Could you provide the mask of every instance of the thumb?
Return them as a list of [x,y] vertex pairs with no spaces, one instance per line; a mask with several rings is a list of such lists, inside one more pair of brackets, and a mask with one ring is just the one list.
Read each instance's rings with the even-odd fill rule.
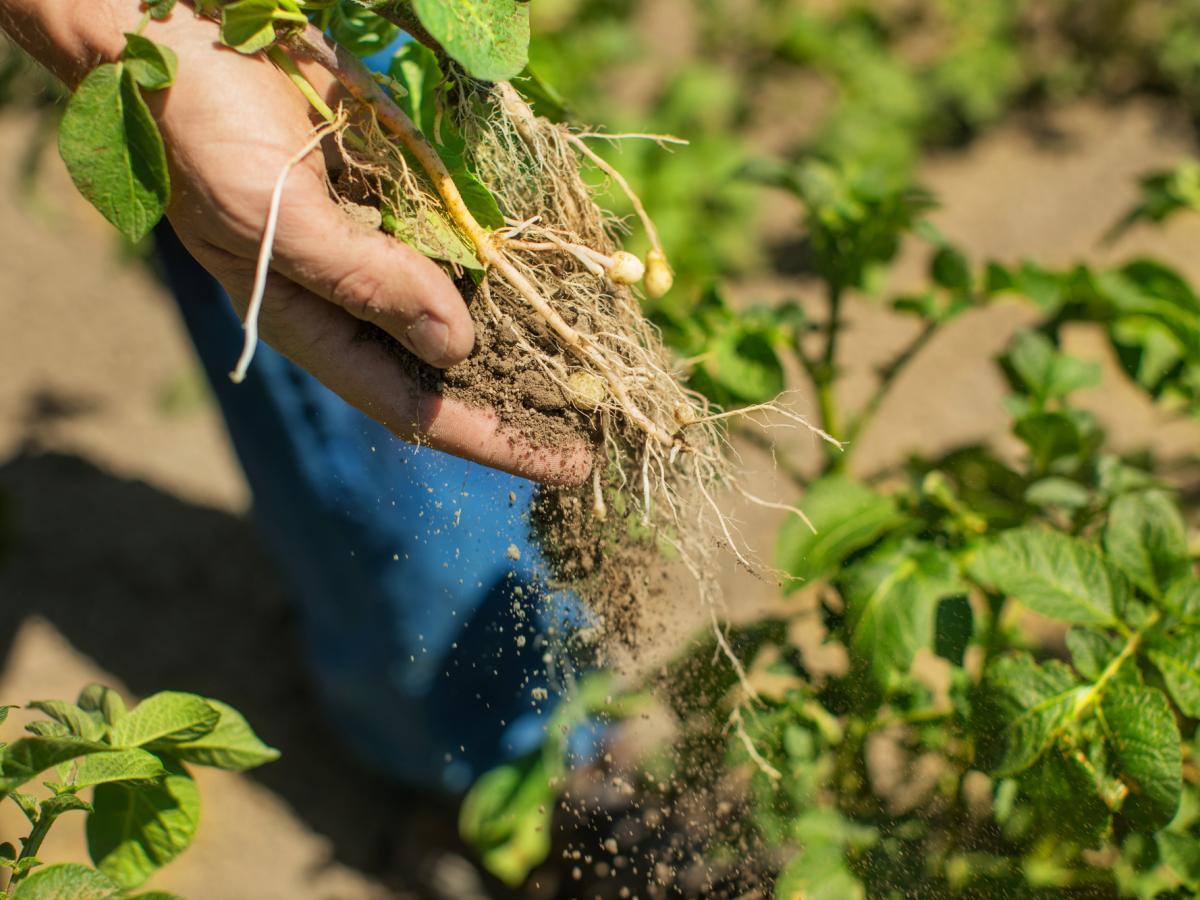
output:
[[323,190],[320,199],[304,205],[289,195],[283,206],[287,216],[280,219],[273,269],[358,318],[380,326],[423,361],[442,368],[466,359],[475,344],[473,324],[465,302],[452,282],[439,266],[407,245],[350,219]]

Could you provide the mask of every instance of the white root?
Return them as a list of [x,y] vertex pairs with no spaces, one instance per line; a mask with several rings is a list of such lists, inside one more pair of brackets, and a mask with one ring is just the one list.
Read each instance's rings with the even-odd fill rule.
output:
[[759,769],[772,781],[778,781],[782,779],[782,774],[763,757],[746,731],[741,713],[741,706],[736,706],[731,714],[728,721],[730,726],[734,728],[737,735],[751,759]]
[[616,183],[629,199],[646,232],[653,249],[665,255],[657,229],[639,197],[622,174],[591,149],[578,135],[567,133],[566,138],[574,147]]
[[593,513],[596,518],[601,521],[605,520],[607,516],[607,506],[605,501],[601,479],[601,466],[594,466],[592,474],[593,498]]
[[286,181],[292,170],[319,147],[324,138],[341,127],[345,120],[344,116],[320,126],[303,148],[287,161],[277,177],[272,194],[267,218],[259,250],[253,287],[245,320],[243,324],[244,334],[243,348],[236,365],[229,377],[234,384],[241,384],[244,380],[254,356],[258,341],[258,324],[269,275],[272,254]]
[[763,508],[774,509],[796,515],[815,535],[818,531],[809,516],[796,506],[767,500],[756,496],[744,489],[741,485],[734,482],[733,486],[743,497],[752,503]]
[[576,132],[575,136],[581,139],[594,139],[615,142],[626,140],[644,140],[651,141],[660,145],[679,145],[686,146],[691,143],[687,140],[672,135],[648,133],[619,133],[597,132]]

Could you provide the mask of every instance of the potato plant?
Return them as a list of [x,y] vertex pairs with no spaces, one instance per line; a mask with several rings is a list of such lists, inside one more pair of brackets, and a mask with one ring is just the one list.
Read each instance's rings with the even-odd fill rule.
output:
[[[1200,369],[1200,298],[1175,271],[1145,258],[1100,271],[1084,265],[1052,271],[1030,261],[977,268],[921,216],[933,201],[921,191],[891,189],[829,164],[809,162],[795,168],[758,169],[753,177],[788,190],[801,202],[823,289],[823,313],[810,317],[796,304],[735,311],[714,290],[700,301],[698,316],[663,320],[669,338],[698,359],[692,382],[726,403],[754,403],[782,388],[782,355],[794,355],[817,393],[824,428],[851,438],[843,451],[831,447],[814,478],[781,459],[803,489],[802,507],[814,527],[789,519],[779,534],[777,555],[785,592],[805,591],[815,609],[734,629],[729,642],[748,668],[745,681],[716,659],[711,639],[645,686],[662,694],[682,734],[644,760],[643,797],[653,798],[666,783],[675,804],[738,783],[743,815],[702,829],[715,890],[773,881],[776,897],[990,896],[1187,896],[1200,887],[1200,787],[1193,762],[1200,716],[1200,584],[1195,567],[1197,535],[1186,524],[1181,497],[1156,475],[1153,457],[1114,455],[1098,420],[1072,402],[1073,394],[1099,384],[1100,368],[1061,350],[1062,328],[1083,322],[1102,329],[1133,383],[1182,415],[1200,412],[1195,382]],[[948,322],[981,306],[1011,300],[1034,305],[1042,316],[997,359],[1012,391],[1005,404],[1023,453],[1014,462],[981,445],[962,448],[862,481],[846,467],[896,378]],[[913,340],[880,370],[876,392],[849,414],[838,403],[840,311],[847,291],[867,289],[906,237],[929,243],[929,289],[891,299],[892,307],[921,323]],[[1194,165],[1145,177],[1141,199],[1121,227],[1193,209]],[[554,788],[543,781],[497,797],[493,775],[474,789],[510,824],[521,813],[549,831]],[[519,829],[491,837],[466,830],[497,868],[518,883],[536,862],[510,853],[524,839]],[[797,628],[818,631],[842,663],[813,661],[791,638]],[[620,846],[650,870],[664,857]],[[642,884],[654,897],[676,888],[670,878]],[[1033,613],[1042,624],[1034,638],[1025,626]],[[880,772],[881,751],[900,775]]]
[[[32,827],[17,851],[14,841],[0,842],[0,866],[8,870],[7,886],[0,896],[9,900],[70,900],[135,897],[145,900],[169,900],[172,895],[159,891],[133,893],[153,874],[188,848],[199,824],[200,797],[188,765],[200,765],[240,772],[274,761],[280,754],[257,737],[242,715],[224,703],[187,693],[166,691],[151,695],[129,710],[116,692],[97,683],[85,687],[75,703],[58,700],[34,701],[26,707],[46,716],[25,726],[28,734],[0,747],[0,800],[8,799],[20,807]],[[76,863],[45,863],[38,855],[47,834],[61,816],[74,812],[85,812],[88,851],[95,868]],[[47,797],[29,792],[27,784],[46,772]],[[15,706],[0,707],[0,725]]]

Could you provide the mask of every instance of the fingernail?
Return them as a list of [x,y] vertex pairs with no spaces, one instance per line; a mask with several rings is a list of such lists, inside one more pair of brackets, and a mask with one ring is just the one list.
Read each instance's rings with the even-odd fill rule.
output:
[[442,322],[427,315],[422,315],[406,332],[412,350],[425,361],[436,364],[446,357],[450,336],[448,327]]

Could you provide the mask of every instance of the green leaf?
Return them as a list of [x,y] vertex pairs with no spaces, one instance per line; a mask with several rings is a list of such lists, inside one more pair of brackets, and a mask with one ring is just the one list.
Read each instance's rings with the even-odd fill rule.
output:
[[966,649],[969,645],[974,632],[974,616],[968,597],[965,595],[949,596],[941,601],[937,608],[935,624],[934,653],[959,667],[963,666]]
[[1066,478],[1051,476],[1032,483],[1025,493],[1024,498],[1027,502],[1040,507],[1058,507],[1068,510],[1076,510],[1086,508],[1091,501],[1091,494],[1087,488],[1075,481]]
[[1040,831],[1058,835],[1083,846],[1096,847],[1110,831],[1112,818],[1110,810],[1099,792],[1095,774],[1086,761],[1077,753],[1052,750],[1043,755],[1033,767],[1020,778],[1020,786],[1023,793],[1032,799],[1038,814]]
[[1035,472],[1045,472],[1058,460],[1080,454],[1088,447],[1089,429],[1086,414],[1072,411],[1034,412],[1020,416],[1014,423],[1013,433],[1029,447]]
[[493,194],[468,168],[466,160],[466,144],[450,117],[442,114],[438,90],[444,79],[436,55],[429,49],[414,42],[401,47],[391,62],[390,75],[405,92],[396,101],[435,147],[450,173],[466,204],[478,222],[486,228],[495,230],[507,224]]
[[554,86],[541,77],[530,65],[522,73],[510,79],[513,85],[530,105],[536,114],[556,123],[565,122],[569,115],[567,101]]
[[1053,660],[1039,666],[1028,654],[1020,653],[1000,657],[990,664],[985,674],[987,695],[1004,724],[1002,757],[995,769],[995,774],[1001,777],[1019,774],[1032,766],[1069,724],[1082,693],[1087,689],[1066,665]]
[[209,699],[208,704],[219,712],[220,717],[216,726],[211,732],[193,740],[176,742],[168,751],[174,757],[187,762],[234,771],[243,771],[279,759],[279,751],[263,743],[254,732],[244,717],[236,709],[221,702]]
[[778,878],[773,896],[778,900],[860,900],[867,896],[863,884],[848,868],[840,850],[828,845],[818,844],[809,847],[794,857]]
[[[899,521],[899,515],[892,500],[845,476],[833,475],[821,479],[811,484],[799,504],[813,524],[815,532],[797,518],[791,516],[780,531],[776,556],[780,568],[806,583],[834,573],[847,557],[871,544]],[[790,584],[789,590],[797,589],[800,584]]]
[[42,820],[53,819],[67,812],[74,811],[84,811],[91,812],[93,808],[91,804],[71,792],[63,792],[48,798],[41,803],[40,811]]
[[1200,885],[1200,841],[1193,836],[1172,831],[1162,831],[1157,834],[1156,840],[1163,863],[1169,867],[1182,879],[1191,886]]
[[121,895],[120,887],[104,874],[80,864],[69,863],[49,866],[27,876],[11,895],[10,900],[111,900]]
[[41,813],[41,805],[39,800],[32,795],[23,792],[13,791],[9,796],[19,807],[31,824],[36,825]]
[[170,194],[170,183],[163,140],[131,74],[120,64],[104,64],[92,71],[83,81],[68,103],[59,131],[59,150],[75,185],[90,202],[131,241],[137,241],[146,236],[163,214]]
[[[396,97],[396,101],[422,133],[432,142],[437,143],[445,140],[449,134],[441,132],[441,123],[452,129],[454,125],[450,121],[439,122],[437,89],[444,79],[436,54],[429,48],[416,42],[410,42],[399,48],[391,61],[389,73],[394,82],[403,89],[403,94]],[[461,154],[460,137],[455,129],[455,148]]]
[[113,725],[127,713],[124,701],[118,693],[110,688],[93,682],[82,690],[77,700],[77,706],[86,712],[99,714],[108,725]]
[[531,871],[544,860],[551,847],[550,824],[556,794],[549,784],[544,754],[538,752],[522,761],[498,767],[486,773],[471,787],[460,808],[459,831],[464,840],[475,848],[487,870],[513,888],[520,885]]
[[3,724],[6,720],[8,716],[9,710],[18,708],[20,708],[14,705],[0,705],[0,724]]
[[493,230],[506,226],[505,218],[492,192],[472,173],[465,168],[451,168],[451,175],[467,206],[479,224],[485,228]]
[[774,891],[774,900],[863,900],[867,896],[864,886],[851,871],[847,863],[843,849],[837,843],[826,841],[815,841],[808,844],[791,859],[777,878]]
[[329,32],[336,42],[357,56],[365,56],[382,51],[391,46],[398,33],[399,29],[379,16],[353,3],[341,2],[333,8],[328,27]]
[[47,769],[80,756],[113,749],[107,745],[72,737],[27,737],[17,741],[7,748],[0,760],[0,796],[20,786]]
[[972,278],[969,263],[961,251],[951,245],[943,244],[937,250],[930,263],[930,274],[935,283],[950,290],[967,291],[972,288]]
[[1186,624],[1200,625],[1200,580],[1194,579],[1187,579],[1178,582],[1169,590],[1163,599],[1163,606],[1174,616]]
[[1123,643],[1114,637],[1102,632],[1072,626],[1066,634],[1066,645],[1071,654],[1073,663],[1077,671],[1085,678],[1093,681],[1098,679],[1107,666],[1122,651]]
[[79,764],[71,784],[76,789],[118,781],[155,780],[165,775],[165,771],[162,761],[151,753],[138,749],[129,749],[96,753],[83,758]]
[[1006,357],[1007,362],[1025,389],[1041,402],[1065,396],[1074,391],[1096,385],[1100,380],[1100,369],[1098,364],[1081,360],[1061,353],[1047,337],[1039,332],[1020,332],[1014,339]]
[[145,4],[150,14],[152,19],[159,20],[167,18],[176,5],[176,0],[150,0]]
[[21,873],[26,872],[43,865],[42,860],[35,856],[27,856],[29,857],[19,858],[12,863],[11,867],[14,877]]
[[25,728],[28,733],[41,737],[54,738],[64,738],[73,737],[69,728],[61,723],[54,721],[49,721],[37,720],[26,724]]
[[449,220],[437,210],[424,208],[412,215],[410,210],[384,209],[381,227],[385,232],[404,242],[426,256],[456,263],[470,269],[479,270],[483,268],[473,248]]
[[1191,573],[1185,525],[1177,507],[1165,493],[1160,491],[1146,491],[1120,496],[1112,503],[1104,534],[1104,544],[1110,558],[1139,587],[1152,597],[1161,598],[1174,583],[1188,577]]
[[252,54],[268,48],[276,41],[275,23],[280,17],[279,3],[275,0],[238,0],[221,8],[221,39],[223,43],[243,54]]
[[182,742],[195,740],[212,731],[220,719],[220,713],[203,698],[189,693],[165,691],[149,696],[111,728],[111,742],[114,747],[136,747],[159,741]]
[[785,375],[774,345],[772,331],[753,322],[735,321],[716,335],[710,346],[712,357],[707,366],[710,375],[737,400],[748,403],[767,402],[780,394],[785,386]]
[[94,714],[73,704],[58,700],[45,700],[28,703],[28,708],[40,711],[67,728],[70,734],[88,741],[95,741],[101,738],[105,730],[103,721],[98,713]]
[[1007,269],[995,263],[988,263],[986,279],[986,290],[992,294],[1015,293],[1020,294],[1032,302],[1046,313],[1052,313],[1061,306],[1063,299],[1064,277],[1031,262],[1025,262],[1015,269]]
[[518,75],[528,63],[529,29],[528,3],[511,0],[414,0],[413,5],[421,23],[448,54],[463,67],[470,76],[485,81],[502,81]]
[[934,635],[934,616],[940,600],[963,590],[953,557],[941,548],[915,541],[906,541],[900,544],[882,548],[852,568],[845,582],[846,613],[851,635],[848,645],[856,667],[869,673],[877,687],[886,691],[897,677],[908,672],[918,649],[932,647]]
[[129,33],[125,35],[127,42],[121,56],[126,69],[140,87],[154,91],[165,89],[174,83],[178,65],[177,55],[170,48],[156,43],[141,35]]
[[99,869],[127,890],[136,887],[187,848],[193,839],[199,818],[199,795],[194,782],[182,767],[168,763],[168,773],[161,783],[133,786],[121,783],[102,784],[96,787],[94,798],[95,812],[88,817],[86,832],[90,857]]
[[1178,727],[1166,697],[1156,689],[1115,683],[1103,696],[1098,712],[1117,772],[1130,792],[1120,811],[1135,829],[1150,832],[1160,829],[1172,820],[1178,808],[1182,789],[1182,757]]
[[1158,636],[1146,651],[1148,657],[1162,675],[1169,694],[1184,714],[1193,718],[1200,718],[1200,631],[1190,630],[1181,633]]
[[1107,626],[1114,625],[1131,596],[1129,585],[1120,572],[1110,567],[1097,551],[1079,539],[1046,528],[1027,526],[1005,532],[984,547],[971,562],[970,571],[974,578],[1017,600],[1031,609],[1049,617],[1080,625]]

